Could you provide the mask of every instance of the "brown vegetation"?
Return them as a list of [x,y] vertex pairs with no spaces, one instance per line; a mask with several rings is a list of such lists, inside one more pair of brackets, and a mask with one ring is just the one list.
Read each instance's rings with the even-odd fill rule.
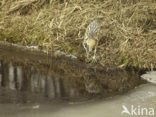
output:
[[42,48],[47,49],[60,50],[74,55],[83,60],[85,60],[86,55],[82,43],[84,36],[85,30],[88,24],[95,19],[101,19],[101,27],[99,35],[99,44],[97,50],[97,59],[100,64],[104,66],[107,65],[113,65],[132,66],[142,68],[152,68],[156,67],[156,0],[0,0],[0,40],[1,40],[22,45],[37,45]]

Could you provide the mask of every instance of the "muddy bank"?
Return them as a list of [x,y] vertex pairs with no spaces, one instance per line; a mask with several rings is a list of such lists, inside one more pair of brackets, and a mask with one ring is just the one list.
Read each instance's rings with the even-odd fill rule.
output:
[[[41,92],[45,95],[51,95],[52,98],[57,97],[71,97],[75,96],[76,97],[81,96],[79,97],[86,96],[92,96],[96,94],[101,95],[105,97],[125,92],[145,82],[140,79],[139,73],[133,70],[126,71],[122,69],[116,68],[104,68],[97,64],[88,64],[81,61],[77,59],[72,59],[63,55],[57,55],[52,52],[46,53],[39,50],[29,49],[22,46],[18,46],[11,44],[0,42],[0,61],[1,87],[8,87],[12,89],[25,91],[36,92]],[[47,90],[49,90],[50,94],[47,93]]]

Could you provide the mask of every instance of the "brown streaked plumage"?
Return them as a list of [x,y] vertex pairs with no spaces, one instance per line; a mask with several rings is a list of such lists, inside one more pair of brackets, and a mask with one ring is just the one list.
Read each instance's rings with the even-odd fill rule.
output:
[[83,43],[83,45],[86,51],[87,57],[88,59],[91,52],[92,53],[93,52],[94,53],[93,58],[94,60],[96,55],[96,50],[98,43],[98,39],[97,34],[100,28],[99,24],[97,20],[95,20],[89,24],[86,30],[85,37]]

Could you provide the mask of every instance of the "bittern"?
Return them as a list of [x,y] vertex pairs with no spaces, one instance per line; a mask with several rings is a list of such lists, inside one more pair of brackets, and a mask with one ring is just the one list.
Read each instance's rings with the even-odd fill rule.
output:
[[96,50],[98,43],[98,38],[97,34],[100,28],[99,23],[97,20],[94,20],[94,21],[90,23],[86,29],[85,37],[83,43],[83,45],[86,51],[87,56],[88,60],[90,56],[89,56],[92,52],[94,54],[92,58],[95,60],[96,58]]

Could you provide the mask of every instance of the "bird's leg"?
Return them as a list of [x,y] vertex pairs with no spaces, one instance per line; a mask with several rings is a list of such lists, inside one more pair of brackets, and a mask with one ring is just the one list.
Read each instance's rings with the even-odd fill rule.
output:
[[86,51],[87,57],[88,60],[89,58],[90,53],[89,49],[89,46],[85,41],[83,44]]
[[87,59],[89,59],[89,53],[86,52],[87,56]]
[[96,51],[98,50],[96,50],[98,43],[98,41],[95,46],[93,58],[94,61],[96,61]]
[[93,57],[92,57],[95,62],[96,60],[96,48],[95,46],[94,53]]

